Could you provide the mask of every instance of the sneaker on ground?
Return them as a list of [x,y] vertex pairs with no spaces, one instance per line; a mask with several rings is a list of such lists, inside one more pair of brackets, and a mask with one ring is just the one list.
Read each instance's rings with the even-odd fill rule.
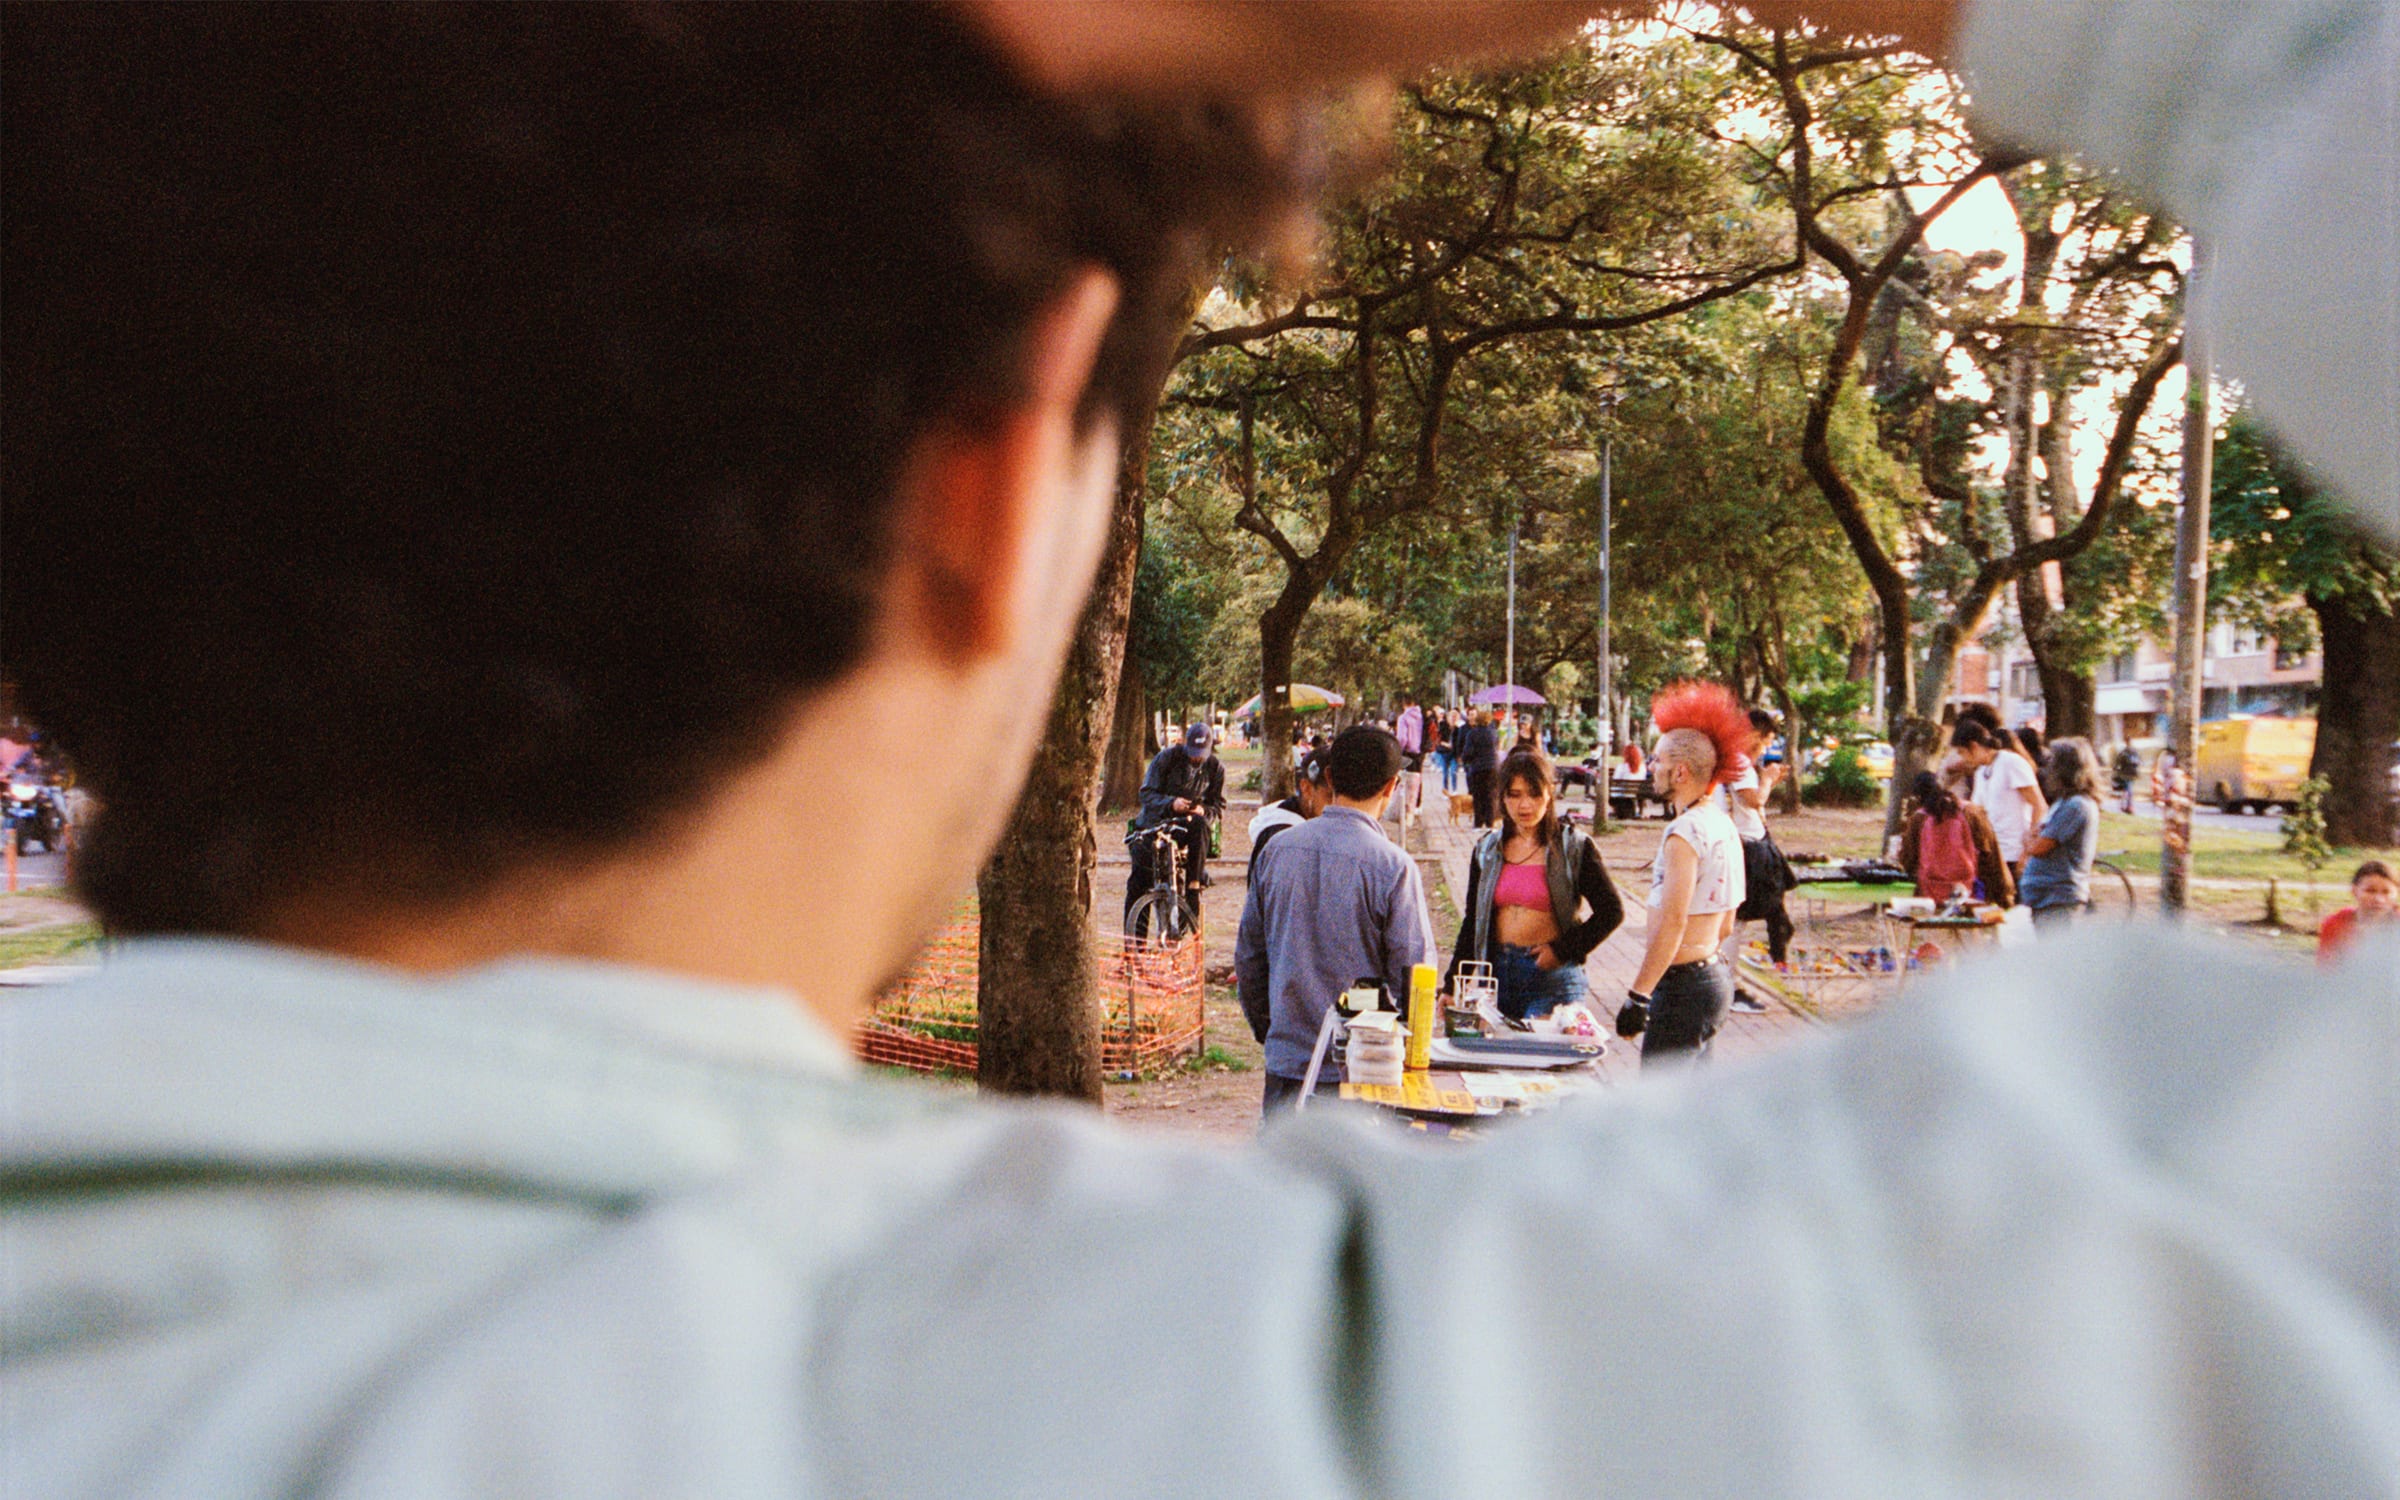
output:
[[1761,1001],[1746,992],[1737,992],[1729,1007],[1736,1012],[1751,1014],[1764,1014],[1767,1008]]

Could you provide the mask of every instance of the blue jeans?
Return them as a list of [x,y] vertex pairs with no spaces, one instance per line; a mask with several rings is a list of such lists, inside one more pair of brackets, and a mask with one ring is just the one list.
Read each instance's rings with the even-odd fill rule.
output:
[[1456,791],[1459,767],[1455,758],[1448,753],[1436,751],[1434,757],[1441,775],[1443,788],[1446,794]]
[[1533,949],[1496,942],[1491,948],[1498,985],[1498,1005],[1504,1015],[1518,1020],[1545,1016],[1558,1007],[1584,999],[1587,988],[1586,977],[1580,964],[1563,963],[1548,972],[1539,968]]

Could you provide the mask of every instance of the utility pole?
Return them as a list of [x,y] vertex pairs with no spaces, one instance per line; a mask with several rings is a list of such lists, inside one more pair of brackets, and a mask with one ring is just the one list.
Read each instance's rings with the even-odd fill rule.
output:
[[2175,556],[2174,633],[2170,750],[2175,758],[2175,776],[2165,779],[2166,804],[2162,811],[2161,906],[2168,915],[2180,915],[2186,907],[2199,720],[2202,702],[2202,663],[2205,632],[2213,450],[2213,418],[2210,394],[2210,369],[2202,336],[2191,316],[2202,268],[2201,246],[2194,240],[2191,272],[2184,289],[2185,322],[2183,352],[2187,383],[2184,412],[2181,493]]
[[1617,398],[1612,391],[1606,399],[1600,477],[1600,567],[1597,641],[1596,751],[1603,763],[1598,774],[1605,778],[1614,738],[1613,693],[1611,636],[1612,580],[1611,534],[1612,524],[1613,415]]
[[[1513,513],[1509,544],[1507,584],[1507,621],[1506,654],[1503,682],[1513,688],[1515,680],[1514,663],[1516,580],[1518,540],[1518,519]],[[1513,693],[1508,696],[1513,708]]]

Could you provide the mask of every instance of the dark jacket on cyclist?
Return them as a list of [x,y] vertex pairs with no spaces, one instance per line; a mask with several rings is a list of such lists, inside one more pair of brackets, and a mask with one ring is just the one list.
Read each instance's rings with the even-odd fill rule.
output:
[[1159,752],[1151,761],[1139,792],[1140,810],[1132,827],[1147,830],[1177,816],[1172,805],[1178,797],[1192,801],[1208,816],[1221,816],[1225,806],[1223,765],[1213,752],[1195,761],[1180,742]]

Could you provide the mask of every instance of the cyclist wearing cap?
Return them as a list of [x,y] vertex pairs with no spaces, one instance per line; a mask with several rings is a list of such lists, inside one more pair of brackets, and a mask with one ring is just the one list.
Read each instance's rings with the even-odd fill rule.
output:
[[[1224,810],[1223,765],[1213,753],[1213,732],[1208,724],[1196,722],[1188,726],[1180,742],[1159,752],[1150,763],[1139,792],[1140,810],[1132,826],[1136,833],[1168,825],[1183,849],[1186,883],[1197,911],[1199,890],[1210,883],[1206,873],[1209,818],[1221,816]],[[1133,842],[1133,866],[1125,897],[1126,913],[1153,882],[1150,841]]]

